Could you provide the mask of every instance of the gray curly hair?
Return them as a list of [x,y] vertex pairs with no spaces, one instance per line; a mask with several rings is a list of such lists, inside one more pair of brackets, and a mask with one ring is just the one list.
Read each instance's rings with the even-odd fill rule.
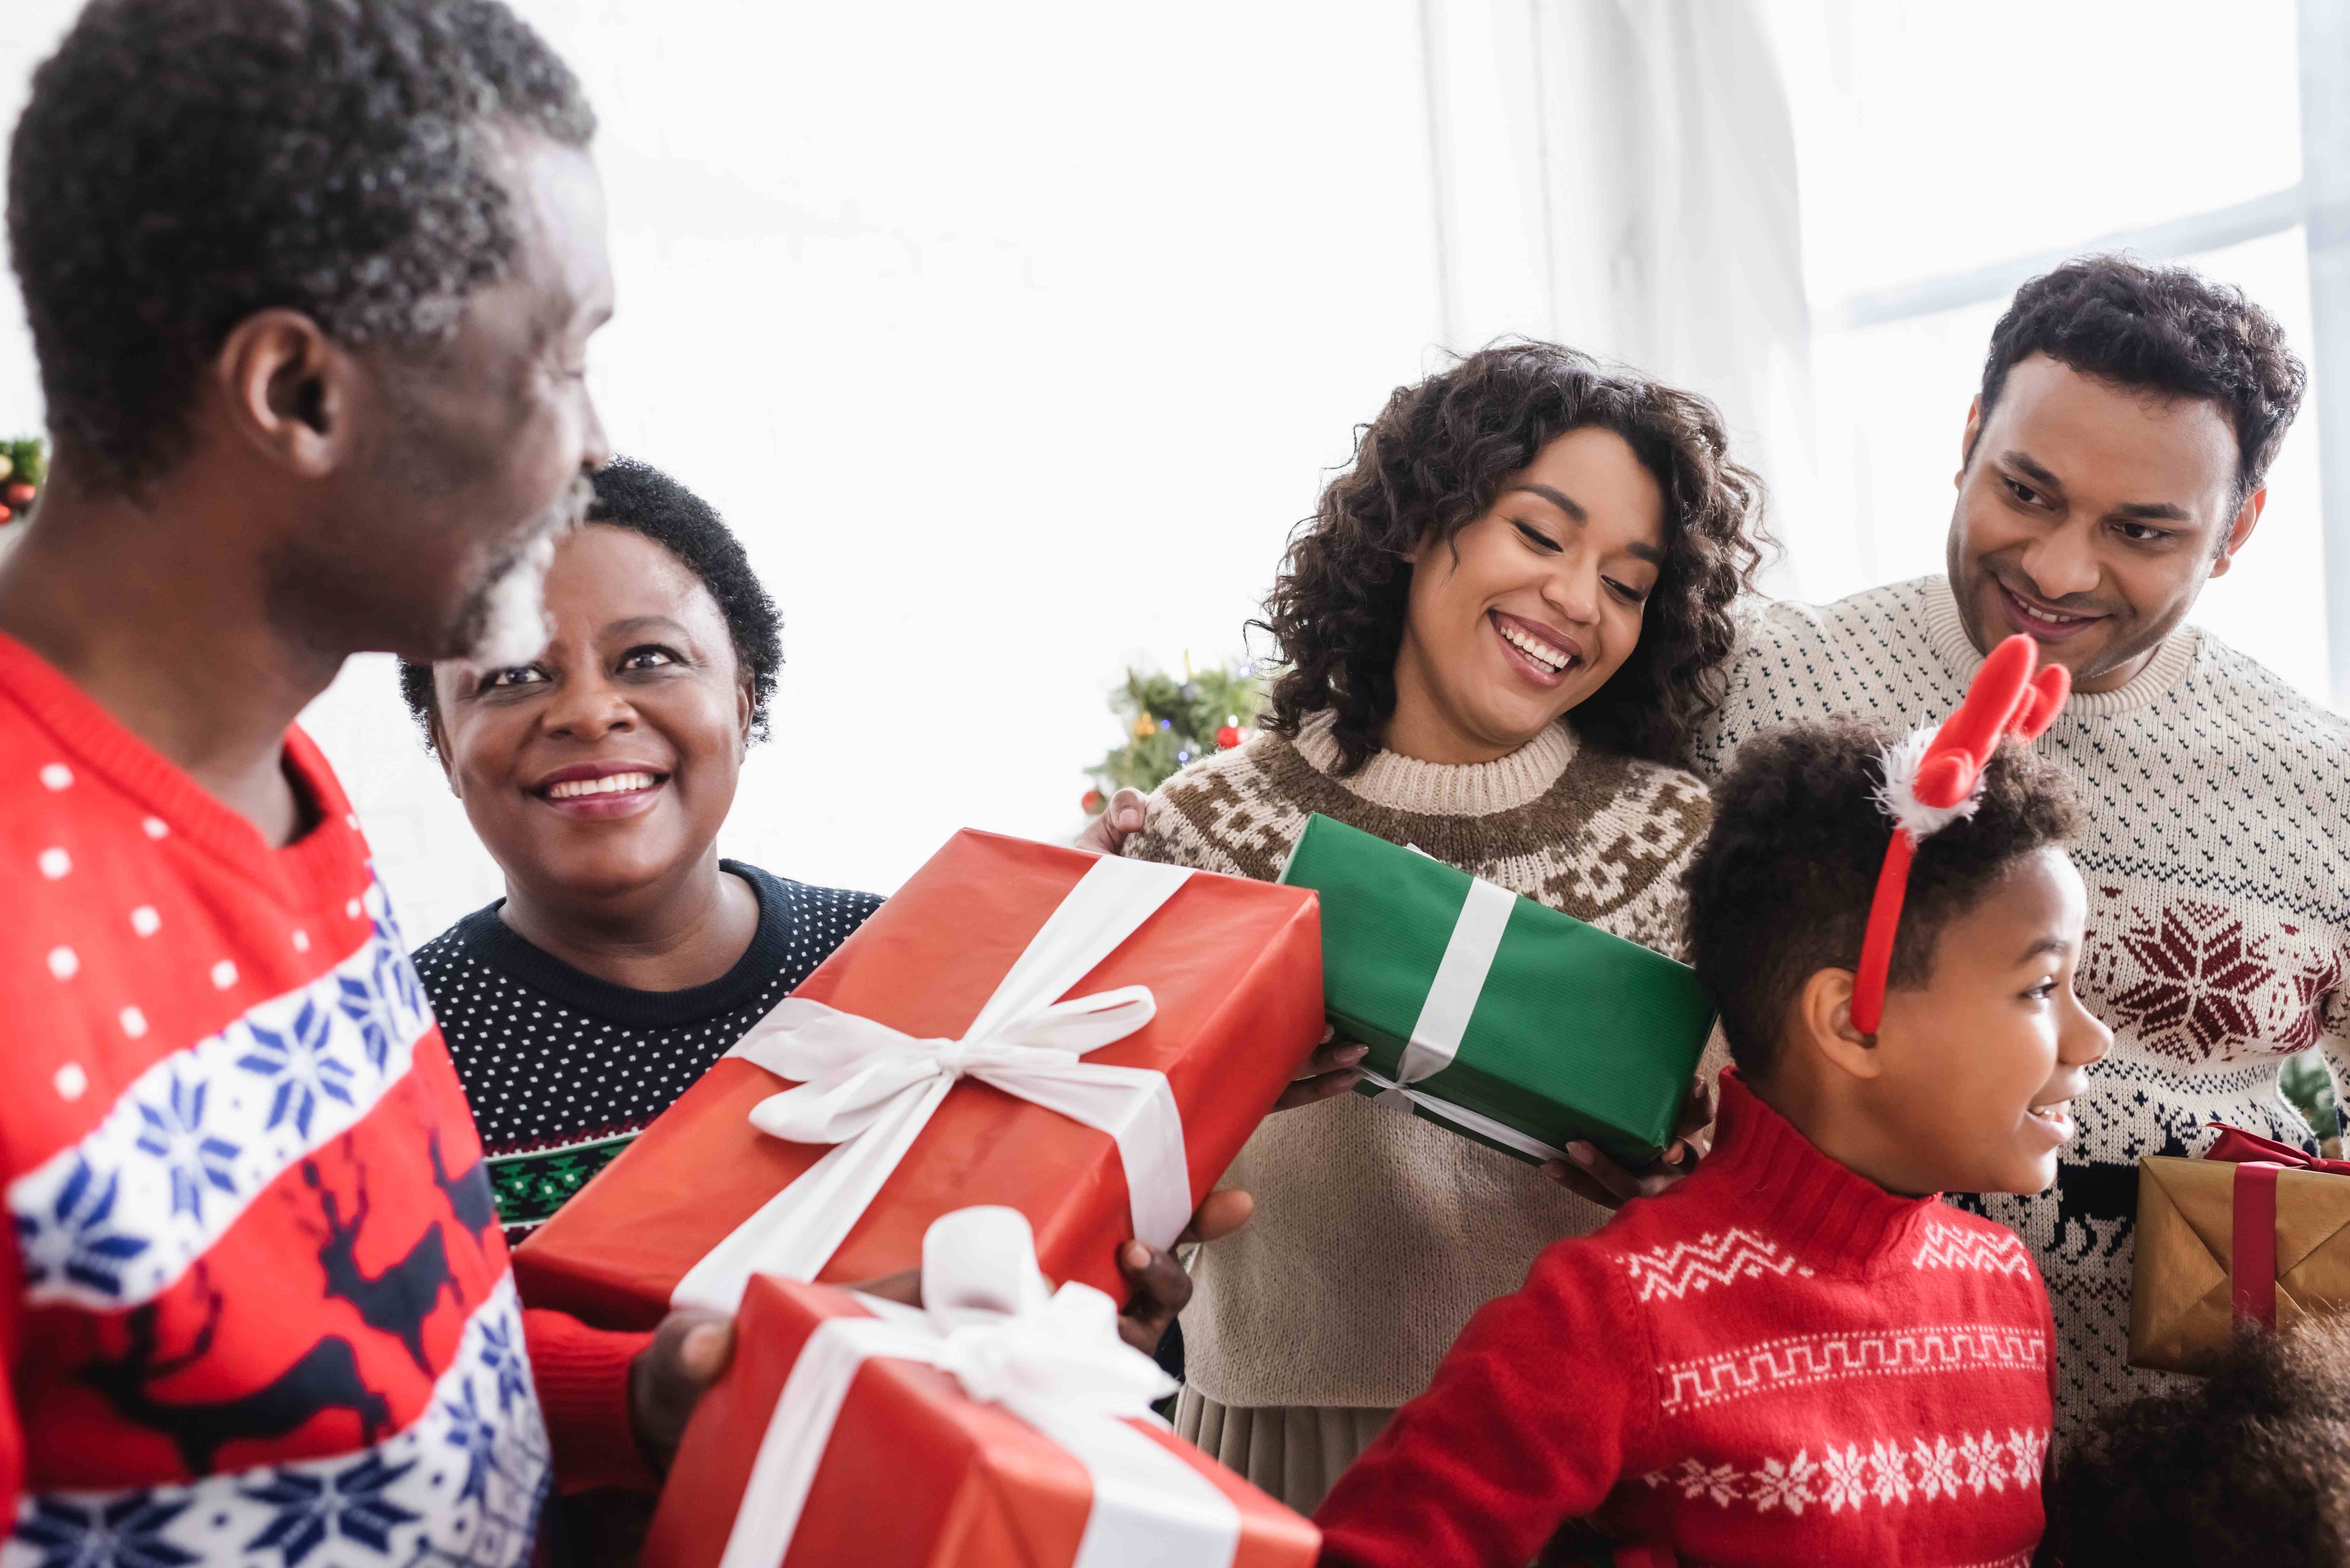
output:
[[515,244],[508,196],[496,173],[499,127],[516,125],[575,148],[591,140],[596,120],[574,75],[536,34],[497,0],[91,0],[54,55],[38,67],[10,148],[7,198],[10,252],[26,302],[53,436],[82,482],[102,490],[131,490],[164,472],[183,454],[188,408],[199,374],[239,321],[271,306],[300,310],[341,343],[428,348],[454,334],[469,294],[506,271]]

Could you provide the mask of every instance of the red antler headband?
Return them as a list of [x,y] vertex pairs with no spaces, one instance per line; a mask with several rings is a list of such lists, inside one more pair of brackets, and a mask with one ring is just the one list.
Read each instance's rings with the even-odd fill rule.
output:
[[2029,742],[2055,719],[2070,691],[2070,675],[2064,666],[2053,664],[2033,673],[2039,651],[2032,638],[2018,633],[2001,643],[1976,674],[1960,708],[1937,730],[1921,729],[1886,749],[1881,757],[1884,777],[1876,799],[1896,826],[1871,904],[1853,996],[1852,1023],[1864,1033],[1874,1034],[1880,1025],[1889,968],[1909,871],[1917,846],[1929,836],[1973,815],[1981,798],[1983,771],[2003,737],[2012,733]]

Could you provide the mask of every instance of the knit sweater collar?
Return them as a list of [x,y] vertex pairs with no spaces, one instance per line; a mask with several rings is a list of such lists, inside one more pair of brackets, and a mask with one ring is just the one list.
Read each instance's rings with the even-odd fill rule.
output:
[[[2128,682],[2115,691],[2096,693],[2074,692],[2067,702],[2064,717],[2081,720],[2116,716],[2146,707],[2183,681],[2191,671],[2202,643],[2201,630],[2182,623],[2165,639],[2145,668]],[[1947,576],[1939,574],[1926,580],[1925,620],[1928,637],[1936,653],[1957,684],[1963,689],[1984,661],[1985,655],[1976,649],[1967,633]]]
[[1909,1199],[1894,1194],[1827,1157],[1789,1121],[1758,1097],[1732,1067],[1724,1069],[1713,1147],[1700,1171],[1725,1188],[1773,1239],[1815,1270],[1866,1273],[1886,1262],[1913,1255],[1922,1224],[1942,1208],[1939,1195]]
[[1326,711],[1306,717],[1293,742],[1297,752],[1313,768],[1371,805],[1432,815],[1472,818],[1521,808],[1541,798],[1555,784],[1576,754],[1577,740],[1563,722],[1551,725],[1517,751],[1489,763],[1451,764],[1421,761],[1383,748],[1374,753],[1360,770],[1350,775],[1338,775],[1339,748],[1332,733],[1336,715]]

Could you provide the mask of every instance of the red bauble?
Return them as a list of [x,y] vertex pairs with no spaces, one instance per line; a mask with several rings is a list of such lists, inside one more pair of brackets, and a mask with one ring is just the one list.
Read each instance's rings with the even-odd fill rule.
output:
[[12,507],[27,505],[35,499],[36,493],[36,487],[29,483],[19,482],[8,485],[5,491],[5,501]]
[[1084,811],[1089,815],[1098,814],[1106,804],[1104,794],[1097,789],[1089,789],[1081,799],[1081,805]]
[[10,521],[13,514],[10,509],[4,505],[0,505],[0,524],[5,524]]
[[1232,749],[1243,743],[1243,732],[1240,728],[1232,725],[1219,727],[1215,736],[1216,742],[1220,749]]

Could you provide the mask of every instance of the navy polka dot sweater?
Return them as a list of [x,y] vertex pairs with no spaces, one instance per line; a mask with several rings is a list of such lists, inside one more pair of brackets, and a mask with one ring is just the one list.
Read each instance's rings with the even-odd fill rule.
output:
[[510,1245],[541,1224],[823,961],[882,901],[873,894],[806,886],[729,859],[721,866],[751,885],[760,902],[760,921],[749,949],[725,975],[704,985],[671,992],[634,991],[589,976],[532,945],[503,923],[496,902],[468,916],[415,950],[415,964],[438,1015],[487,1153],[493,1188]]

